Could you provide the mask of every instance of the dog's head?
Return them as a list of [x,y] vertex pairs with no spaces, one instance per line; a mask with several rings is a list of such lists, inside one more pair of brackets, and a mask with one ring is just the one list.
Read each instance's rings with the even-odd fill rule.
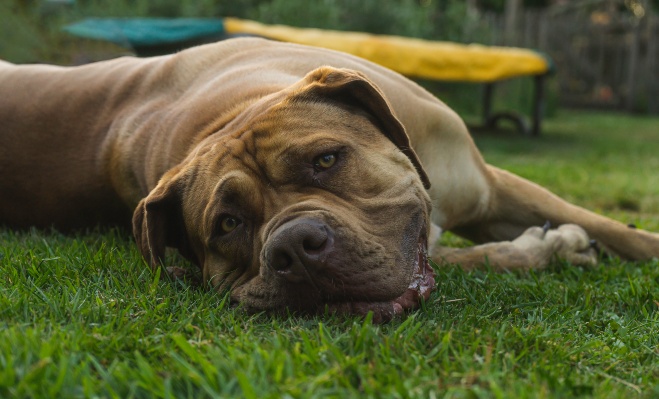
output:
[[143,255],[155,268],[162,262],[166,247],[175,247],[186,257],[201,267],[204,279],[218,289],[230,289],[232,298],[252,310],[290,310],[315,311],[326,309],[362,313],[372,309],[381,320],[410,306],[433,285],[432,274],[425,255],[429,226],[430,200],[425,190],[429,182],[403,128],[380,91],[368,79],[356,72],[325,67],[313,71],[295,85],[245,106],[217,132],[204,139],[182,163],[164,175],[156,187],[137,207],[133,221],[136,240]]

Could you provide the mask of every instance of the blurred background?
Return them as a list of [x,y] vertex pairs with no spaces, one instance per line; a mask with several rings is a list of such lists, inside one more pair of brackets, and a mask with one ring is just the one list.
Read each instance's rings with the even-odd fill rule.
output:
[[[550,55],[556,65],[556,75],[549,81],[547,113],[550,117],[558,107],[603,109],[654,115],[659,115],[659,0],[398,0],[392,1],[370,0],[104,0],[1,0],[0,5],[0,58],[17,63],[45,62],[64,65],[79,64],[129,54],[130,50],[105,42],[74,37],[61,29],[65,26],[89,17],[148,17],[189,18],[237,17],[255,20],[263,23],[398,35],[443,41],[532,48]],[[463,114],[477,114],[480,107],[479,94],[482,88],[473,84],[421,81],[424,85]],[[514,79],[497,88],[497,102],[527,113],[532,94],[530,79]]]

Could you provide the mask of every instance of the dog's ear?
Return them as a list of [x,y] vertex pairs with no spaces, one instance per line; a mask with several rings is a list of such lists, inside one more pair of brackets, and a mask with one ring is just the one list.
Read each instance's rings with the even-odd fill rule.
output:
[[408,157],[416,169],[425,188],[430,188],[430,181],[417,155],[411,147],[410,140],[403,126],[393,113],[391,106],[380,89],[361,73],[353,70],[328,67],[321,67],[310,72],[302,81],[303,87],[293,95],[301,99],[308,97],[315,97],[319,96],[343,103],[354,105],[366,111],[374,117],[380,128],[391,141]]
[[174,247],[187,259],[198,265],[199,261],[192,250],[186,230],[182,213],[182,197],[183,187],[182,180],[173,176],[175,171],[171,171],[163,176],[158,184],[148,195],[140,201],[133,214],[133,233],[138,247],[142,255],[146,259],[153,271],[164,263],[166,247]]

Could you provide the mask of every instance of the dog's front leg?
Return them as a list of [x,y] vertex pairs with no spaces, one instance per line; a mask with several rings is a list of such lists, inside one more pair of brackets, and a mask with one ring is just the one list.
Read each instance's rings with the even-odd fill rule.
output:
[[539,227],[531,227],[515,240],[492,243],[465,248],[458,248],[438,247],[433,249],[431,259],[438,264],[459,264],[463,269],[470,270],[478,267],[489,266],[496,271],[540,269],[545,267],[556,258],[568,261],[573,265],[592,266],[597,263],[597,253],[592,247],[588,235],[581,227],[571,224],[565,224],[556,229],[551,229]]

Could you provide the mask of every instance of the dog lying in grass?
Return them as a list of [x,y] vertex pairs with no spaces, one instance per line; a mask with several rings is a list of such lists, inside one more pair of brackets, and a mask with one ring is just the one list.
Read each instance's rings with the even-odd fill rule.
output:
[[[472,268],[486,263],[496,270],[544,268],[556,255],[574,264],[591,265],[597,261],[592,239],[606,252],[638,261],[659,256],[659,235],[627,226],[568,203],[538,185],[484,163],[461,119],[446,105],[414,83],[396,73],[356,57],[333,51],[256,39],[237,39],[188,49],[174,55],[142,59],[128,57],[77,67],[0,64],[0,222],[13,228],[53,226],[65,230],[100,224],[129,224],[131,220],[137,245],[151,268],[162,267],[166,247],[174,248],[200,268],[204,282],[219,290],[229,289],[233,300],[252,310],[330,311],[362,314],[373,310],[375,320],[385,320],[415,306],[430,294],[435,282],[428,259]],[[480,244],[459,250],[434,246],[443,228]],[[167,267],[171,275],[181,276],[182,268]],[[541,227],[547,221],[558,228]]]

